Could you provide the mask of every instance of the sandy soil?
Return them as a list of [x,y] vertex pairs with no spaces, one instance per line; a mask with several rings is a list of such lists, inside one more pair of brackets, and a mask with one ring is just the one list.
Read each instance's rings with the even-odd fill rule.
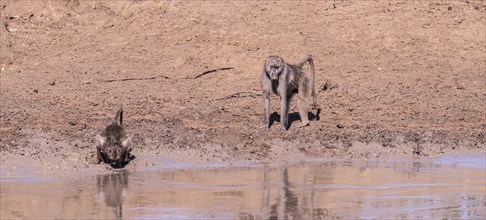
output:
[[[151,165],[150,158],[161,156],[176,160],[193,161],[253,161],[260,162],[317,158],[363,158],[399,155],[432,156],[453,151],[470,151],[484,153],[486,144],[486,5],[480,0],[390,1],[386,0],[264,1],[77,1],[2,1],[0,5],[1,25],[1,50],[0,161],[3,169],[29,163],[43,168],[69,170],[102,166],[95,163],[95,135],[101,132],[121,105],[125,111],[125,124],[134,141],[136,158],[127,166],[134,167]],[[314,55],[317,74],[316,86],[320,113],[310,112],[314,119],[308,127],[298,128],[299,118],[295,105],[291,110],[291,126],[287,132],[281,131],[276,121],[270,129],[264,129],[259,80],[263,59],[272,54],[280,55],[290,63],[298,61],[306,54]],[[233,69],[216,71],[200,77],[194,77],[206,71],[226,67]],[[272,111],[278,112],[278,97],[272,99]]]

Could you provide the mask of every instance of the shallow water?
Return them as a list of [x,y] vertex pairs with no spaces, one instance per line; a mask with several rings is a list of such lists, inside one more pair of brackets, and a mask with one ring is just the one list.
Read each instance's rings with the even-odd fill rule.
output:
[[369,219],[486,219],[486,160],[484,155],[449,155],[440,158],[423,160],[407,160],[403,159],[359,161],[311,161],[289,164],[181,164],[159,159],[162,168],[150,168],[130,172],[121,170],[108,174],[77,174],[68,178],[8,178],[2,177],[0,191],[0,219],[21,218],[30,218],[91,219],[95,218],[154,219],[350,219],[360,218]]

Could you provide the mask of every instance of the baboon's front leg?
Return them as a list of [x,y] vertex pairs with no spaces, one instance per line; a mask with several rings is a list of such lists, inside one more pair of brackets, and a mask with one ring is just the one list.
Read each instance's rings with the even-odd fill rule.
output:
[[263,101],[264,111],[265,123],[265,127],[268,128],[270,127],[270,111],[269,113],[270,102],[269,98],[270,92],[268,91],[264,91],[263,94]]
[[281,126],[282,130],[287,130],[288,126],[289,109],[289,105],[290,97],[284,97],[286,96],[282,97],[281,98],[281,107],[280,105],[281,111],[280,118]]

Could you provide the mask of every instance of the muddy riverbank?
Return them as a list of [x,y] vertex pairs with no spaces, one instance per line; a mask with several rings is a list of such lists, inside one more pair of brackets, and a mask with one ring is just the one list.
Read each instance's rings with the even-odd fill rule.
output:
[[[130,163],[128,169],[151,166],[150,158],[161,156],[177,161],[218,162],[268,162],[322,158],[384,158],[396,155],[427,157],[450,152],[471,151],[484,154],[486,143],[486,59],[485,6],[481,0],[457,1],[416,1],[412,2],[335,0],[304,2],[288,1],[264,2],[186,1],[28,1],[1,1],[0,6],[1,19],[0,126],[0,165],[8,170],[27,164],[39,172],[73,171],[87,168],[106,169],[94,161],[95,136],[109,123],[117,108],[124,106],[126,131],[133,137],[135,159]],[[313,111],[310,127],[298,128],[299,117],[295,108],[291,109],[291,127],[286,133],[278,129],[278,121],[269,129],[263,129],[259,76],[264,58],[272,54],[280,55],[289,62],[296,62],[308,53],[314,55],[317,74],[316,83],[320,113]],[[272,111],[278,112],[277,97],[272,97]],[[227,69],[196,77],[203,72],[227,67]]]

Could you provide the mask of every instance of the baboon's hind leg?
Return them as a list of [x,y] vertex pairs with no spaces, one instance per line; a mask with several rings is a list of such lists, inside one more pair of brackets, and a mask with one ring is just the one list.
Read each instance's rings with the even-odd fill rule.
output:
[[302,125],[303,127],[309,125],[308,110],[307,106],[306,97],[302,94],[298,94],[297,99],[297,103],[299,111],[299,115],[301,119]]
[[300,87],[298,92],[297,95],[297,104],[298,104],[300,119],[301,117],[302,126],[306,126],[309,125],[308,110],[307,98],[308,96],[308,85],[309,81],[307,77],[303,76],[301,79],[299,87]]

